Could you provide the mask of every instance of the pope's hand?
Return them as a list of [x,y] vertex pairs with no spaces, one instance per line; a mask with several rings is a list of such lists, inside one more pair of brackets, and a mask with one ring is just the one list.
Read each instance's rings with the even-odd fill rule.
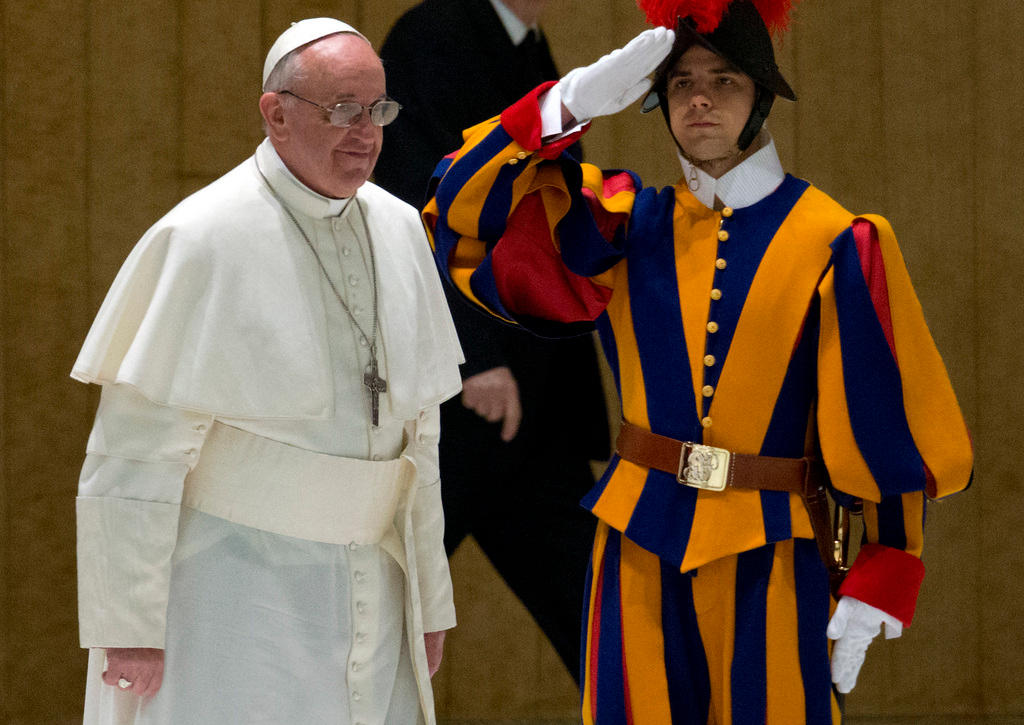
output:
[[107,667],[102,676],[103,682],[120,690],[131,692],[139,696],[148,697],[155,695],[161,686],[164,669],[164,650],[151,648],[106,648]]
[[424,640],[426,651],[429,674],[432,678],[438,670],[442,661],[444,641],[446,632],[442,631],[424,633]]
[[839,692],[848,694],[854,687],[861,667],[864,661],[868,645],[879,632],[884,622],[887,639],[899,637],[902,633],[902,622],[888,613],[849,596],[843,596],[840,600],[827,628],[827,638],[835,640],[831,660],[832,680]]
[[591,65],[574,69],[564,76],[559,83],[562,104],[577,121],[584,122],[597,116],[614,114],[624,109],[639,99],[650,89],[652,82],[648,77],[668,55],[674,42],[674,30],[658,26],[641,33],[625,46],[603,57]]
[[522,407],[516,380],[508,367],[500,366],[466,378],[463,382],[462,400],[463,405],[490,422],[502,422],[501,437],[504,442],[511,441],[517,434],[522,418]]

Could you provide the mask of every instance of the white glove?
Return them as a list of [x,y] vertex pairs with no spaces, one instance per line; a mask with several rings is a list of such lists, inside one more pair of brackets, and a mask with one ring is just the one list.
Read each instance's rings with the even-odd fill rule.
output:
[[560,80],[559,88],[563,104],[577,121],[584,122],[597,116],[614,114],[628,107],[648,91],[652,83],[648,77],[668,55],[672,47],[675,35],[672,29],[657,27],[641,33],[625,46],[612,52],[590,65],[573,69]]
[[864,661],[868,646],[884,624],[887,639],[898,638],[902,633],[902,621],[887,613],[850,596],[842,596],[827,627],[827,638],[835,640],[831,660],[832,681],[840,693],[848,693],[854,688],[859,671]]

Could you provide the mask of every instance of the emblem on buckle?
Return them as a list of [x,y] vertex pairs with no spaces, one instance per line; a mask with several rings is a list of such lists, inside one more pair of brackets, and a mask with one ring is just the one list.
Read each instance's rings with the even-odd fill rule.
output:
[[680,483],[693,487],[706,490],[720,491],[725,490],[727,483],[730,453],[723,449],[699,444],[685,443],[681,452],[677,479]]

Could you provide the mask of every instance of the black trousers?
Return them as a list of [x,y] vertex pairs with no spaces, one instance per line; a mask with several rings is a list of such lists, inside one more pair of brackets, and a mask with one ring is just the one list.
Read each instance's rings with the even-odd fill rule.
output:
[[584,584],[597,520],[579,505],[579,500],[594,483],[589,461],[580,455],[573,456],[557,450],[557,441],[531,439],[528,431],[507,444],[499,439],[500,424],[490,424],[462,406],[459,397],[442,405],[442,430],[440,455],[446,550],[450,557],[467,535],[473,535],[492,564],[540,626],[579,685],[580,647],[584,605]]

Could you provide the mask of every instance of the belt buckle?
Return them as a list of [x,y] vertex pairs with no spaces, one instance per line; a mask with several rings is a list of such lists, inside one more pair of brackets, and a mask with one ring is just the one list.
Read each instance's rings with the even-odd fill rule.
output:
[[730,452],[721,448],[688,442],[683,444],[680,456],[677,478],[678,482],[682,484],[704,490],[717,491],[723,491],[727,487],[730,458]]

